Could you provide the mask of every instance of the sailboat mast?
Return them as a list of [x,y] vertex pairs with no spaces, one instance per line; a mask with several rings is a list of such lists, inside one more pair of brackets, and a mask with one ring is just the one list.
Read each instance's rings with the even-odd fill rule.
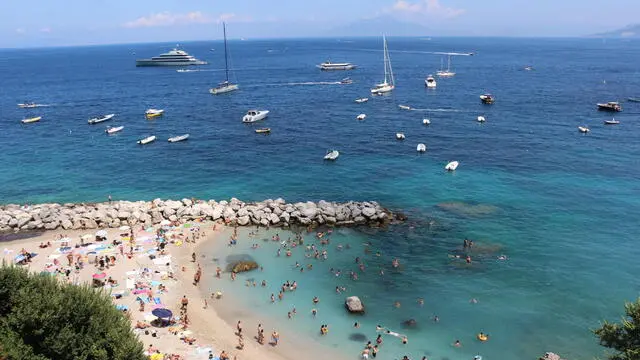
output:
[[383,52],[384,72],[384,84],[387,84],[387,77],[388,73],[387,64],[388,63],[387,58],[388,54],[387,53],[387,46],[386,37],[387,36],[383,35]]
[[392,68],[391,64],[390,55],[389,57],[388,47],[385,38],[385,48],[387,56],[388,67],[391,83],[392,86],[396,85],[395,84],[395,82]]
[[452,55],[448,55],[448,66],[447,71],[450,72],[451,56]]
[[225,58],[225,68],[226,82],[229,82],[228,60],[227,47],[226,26],[226,25],[223,21],[223,32],[224,38]]

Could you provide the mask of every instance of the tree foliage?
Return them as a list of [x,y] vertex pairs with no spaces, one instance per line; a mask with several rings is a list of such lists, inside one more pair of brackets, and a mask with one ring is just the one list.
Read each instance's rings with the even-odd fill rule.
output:
[[599,329],[594,330],[594,333],[600,338],[600,345],[616,350],[616,353],[609,356],[609,360],[640,360],[640,298],[635,302],[625,303],[625,317],[622,318],[621,323],[610,323],[605,321]]
[[87,286],[78,286],[60,283],[48,274],[31,274],[21,268],[1,265],[0,270],[0,359],[4,358],[20,360],[72,360],[140,360],[145,359],[143,346],[131,329],[129,321],[122,312],[114,307],[108,295],[101,291],[97,291]]

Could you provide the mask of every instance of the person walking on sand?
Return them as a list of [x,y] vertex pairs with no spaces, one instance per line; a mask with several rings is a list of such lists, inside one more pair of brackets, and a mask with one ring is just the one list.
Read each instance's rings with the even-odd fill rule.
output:
[[237,327],[237,334],[239,337],[242,333],[242,328],[241,321],[238,321],[237,324],[236,329]]
[[279,341],[279,334],[278,332],[274,330],[271,337],[272,339],[272,344],[273,346],[277,346]]
[[186,312],[188,305],[189,301],[186,296],[185,294],[181,300],[181,310],[185,310]]

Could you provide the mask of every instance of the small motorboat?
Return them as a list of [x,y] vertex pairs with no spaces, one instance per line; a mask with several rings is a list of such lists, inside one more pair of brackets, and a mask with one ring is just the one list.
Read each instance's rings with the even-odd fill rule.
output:
[[423,122],[424,125],[430,125],[431,123],[430,119],[426,118],[424,118],[422,122]]
[[337,159],[338,158],[340,154],[339,151],[335,150],[329,150],[324,157],[324,160],[329,160],[333,161]]
[[259,128],[261,129],[256,129],[255,132],[258,133],[268,134],[272,131],[271,130],[270,128]]
[[613,119],[611,120],[605,120],[604,123],[606,125],[615,125],[620,124],[620,121]]
[[459,164],[459,162],[457,161],[451,161],[445,166],[445,170],[450,171],[455,171],[457,168]]
[[353,82],[353,80],[349,78],[345,78],[340,81],[340,84],[352,84]]
[[417,151],[421,153],[426,152],[426,145],[422,143],[421,143],[417,145]]
[[367,116],[367,115],[363,113],[364,114],[360,114],[355,118],[358,120],[365,120]]
[[406,105],[400,105],[398,106],[400,109],[407,110],[411,110],[412,108],[410,106]]
[[531,66],[525,66],[524,69],[526,71],[532,71],[533,69],[533,67]]
[[91,125],[100,123],[111,119],[116,115],[114,114],[107,114],[109,115],[105,115],[92,118],[88,120],[88,124],[92,124]]
[[487,104],[492,104],[495,102],[495,98],[493,95],[489,94],[482,94],[484,95],[480,95],[480,100],[481,98],[482,103]]
[[116,127],[111,127],[105,130],[105,133],[109,135],[112,134],[119,132],[123,130],[124,126],[118,126]]
[[40,115],[39,117],[27,118],[20,121],[24,124],[39,122],[40,121],[42,117]]
[[434,79],[433,75],[428,75],[428,76],[425,80],[425,86],[428,88],[436,88],[437,84],[435,78]]
[[172,143],[184,141],[188,140],[190,136],[190,134],[183,134],[183,135],[172,137],[168,139],[168,142]]
[[137,144],[143,145],[148,144],[155,141],[156,140],[156,136],[150,136],[143,139],[137,141]]
[[40,105],[33,102],[27,102],[25,103],[20,103],[19,102],[18,107],[23,108],[35,108],[40,106]]
[[477,122],[483,123],[487,121],[486,120],[484,116],[478,116],[477,118]]
[[579,132],[584,133],[585,133],[585,134],[590,132],[590,129],[588,127],[584,126],[578,126],[578,128]]
[[366,98],[358,98],[360,99],[356,99],[355,102],[358,103],[364,103],[368,101],[370,99]]
[[399,140],[404,140],[405,138],[405,134],[403,133],[396,133],[396,139]]
[[629,97],[627,100],[630,102],[640,102],[640,98],[635,98]]
[[145,116],[149,119],[161,116],[163,115],[164,111],[163,109],[149,109],[145,111]]
[[605,103],[598,103],[597,106],[598,110],[607,111],[619,112],[623,110],[622,109],[621,105],[617,102],[609,102]]
[[249,110],[242,120],[243,123],[251,123],[263,120],[268,116],[269,112],[268,110]]

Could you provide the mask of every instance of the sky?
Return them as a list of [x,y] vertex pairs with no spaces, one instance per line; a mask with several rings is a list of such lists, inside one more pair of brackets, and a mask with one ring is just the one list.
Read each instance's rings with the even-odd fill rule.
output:
[[115,43],[156,42],[220,39],[220,22],[227,21],[231,38],[251,38],[349,36],[349,31],[364,23],[381,19],[388,20],[390,29],[379,29],[391,33],[402,30],[403,24],[418,24],[423,27],[411,26],[415,36],[580,36],[617,29],[640,21],[640,0],[511,0],[244,0],[0,0],[0,48],[110,44]]

